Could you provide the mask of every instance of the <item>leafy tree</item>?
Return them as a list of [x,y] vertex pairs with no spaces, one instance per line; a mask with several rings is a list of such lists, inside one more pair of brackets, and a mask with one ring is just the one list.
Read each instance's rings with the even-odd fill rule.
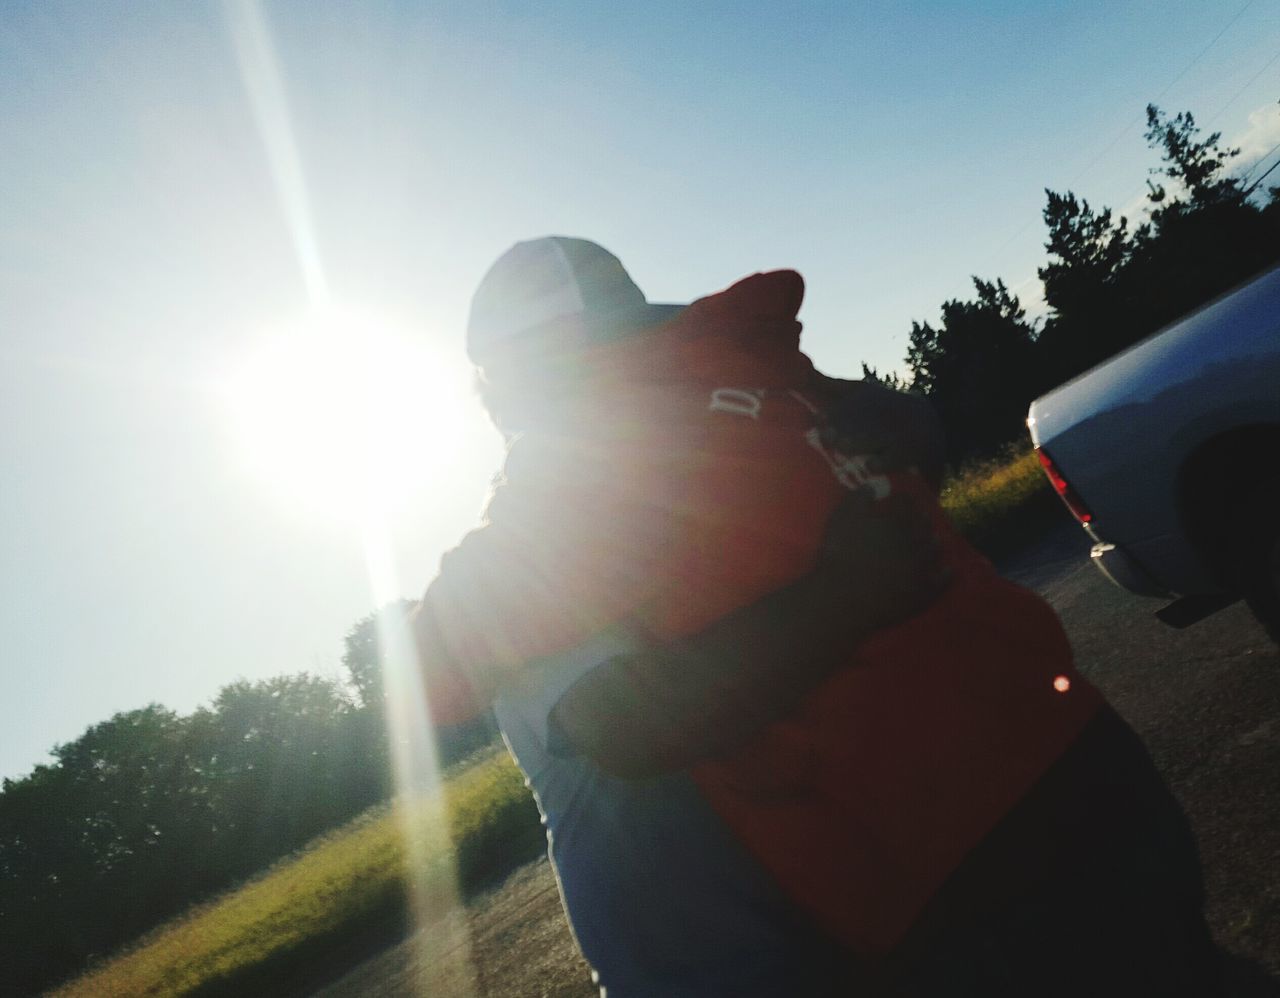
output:
[[[386,715],[384,675],[384,652],[381,636],[388,625],[394,626],[417,605],[415,601],[403,599],[387,604],[374,613],[356,622],[344,639],[345,649],[342,661],[357,692],[362,707],[357,721],[370,754],[383,759],[390,759]],[[498,728],[491,714],[486,714],[471,722],[435,731],[438,759],[442,765],[449,765],[493,742],[498,736]]]
[[187,723],[172,712],[154,704],[95,725],[73,743],[56,747],[54,765],[40,766],[24,780],[5,782],[0,801],[0,928],[9,955],[0,989],[16,986],[25,994],[80,968],[90,954],[104,952],[133,937],[185,903],[193,886],[185,859],[207,843],[208,813],[199,777],[186,750]]
[[81,969],[94,954],[104,955],[198,900],[227,887],[386,796],[391,786],[383,759],[373,756],[360,738],[361,711],[338,683],[300,675],[226,686],[210,706],[184,718],[158,705],[118,714],[54,751],[55,760],[20,780],[5,780],[0,798],[0,938],[4,939],[5,960],[0,961],[0,993],[34,993]]
[[383,761],[369,758],[358,741],[351,737],[356,708],[335,682],[304,674],[250,683],[243,680],[223,688],[209,709],[198,710],[191,719],[193,736],[206,772],[211,812],[217,817],[217,863],[247,874],[384,797],[390,785]]
[[1252,204],[1242,179],[1228,175],[1226,165],[1239,150],[1221,147],[1219,132],[1202,139],[1191,112],[1181,112],[1170,120],[1155,105],[1149,105],[1147,139],[1151,147],[1161,153],[1163,164],[1155,171],[1176,183],[1171,192],[1160,185],[1151,185],[1152,225],[1137,241],[1125,274],[1126,290],[1141,335],[1150,332],[1234,286],[1280,258],[1280,228],[1276,215]]
[[1073,193],[1058,194],[1046,188],[1047,203],[1042,215],[1049,232],[1045,247],[1051,259],[1037,272],[1044,284],[1046,301],[1053,310],[1061,315],[1089,309],[1101,289],[1114,285],[1130,257],[1132,251],[1127,219],[1122,216],[1113,222],[1111,208],[1095,212],[1086,200],[1078,200]]
[[1146,141],[1161,155],[1161,165],[1151,171],[1170,184],[1150,183],[1151,221],[1131,231],[1124,217],[1114,221],[1109,208],[1096,212],[1072,193],[1045,192],[1048,260],[1039,270],[1050,312],[1038,344],[1050,382],[1062,381],[1103,360],[1280,259],[1280,212],[1273,199],[1263,207],[1253,203],[1243,181],[1227,173],[1227,165],[1239,150],[1222,147],[1219,132],[1203,138],[1189,110],[1168,118],[1157,106],[1148,105]]
[[[1150,146],[1162,151],[1163,165],[1152,169],[1152,174],[1169,178],[1186,191],[1190,205],[1197,207],[1244,200],[1243,186],[1238,179],[1225,174],[1224,169],[1227,162],[1240,152],[1239,148],[1224,149],[1219,144],[1222,134],[1216,131],[1203,140],[1196,139],[1200,131],[1190,111],[1181,111],[1170,120],[1155,104],[1147,104],[1147,129],[1145,136]],[[1176,200],[1167,201],[1168,195],[1163,185],[1149,183],[1149,199],[1166,211],[1180,203]]]
[[382,655],[380,648],[379,630],[391,615],[401,618],[409,613],[416,604],[413,600],[401,599],[387,604],[377,611],[356,622],[344,638],[344,650],[342,662],[357,693],[362,708],[381,712],[385,694]]
[[1096,211],[1072,192],[1061,194],[1046,189],[1047,202],[1042,215],[1048,229],[1047,250],[1050,258],[1037,272],[1044,286],[1044,298],[1051,312],[1038,343],[1050,381],[1057,381],[1088,367],[1132,341],[1133,324],[1125,297],[1123,276],[1134,252],[1134,243],[1124,216],[1115,221],[1109,208]]
[[876,369],[863,362],[861,366],[864,380],[875,382],[887,388],[897,391],[910,391],[912,386],[895,372],[882,375]]
[[1033,327],[1026,321],[1024,309],[1000,279],[990,283],[975,277],[976,300],[949,300],[942,305],[940,326],[913,322],[907,359],[912,375],[912,386],[930,397],[948,430],[948,458],[952,463],[996,449],[1020,433],[1028,404],[1041,386]]

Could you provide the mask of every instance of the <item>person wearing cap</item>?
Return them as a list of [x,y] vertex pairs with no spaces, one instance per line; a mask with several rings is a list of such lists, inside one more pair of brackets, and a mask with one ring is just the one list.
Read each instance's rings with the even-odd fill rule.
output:
[[[514,441],[484,524],[448,555],[413,618],[435,716],[460,720],[495,699],[499,721],[542,806],[567,910],[583,950],[613,994],[812,994],[891,980],[900,993],[930,994],[959,969],[979,995],[1012,981],[1015,993],[1072,994],[1103,972],[1135,993],[1202,993],[1212,960],[1200,910],[1198,869],[1185,823],[1137,741],[1075,667],[1055,614],[1038,597],[1005,581],[949,527],[936,502],[936,447],[914,401],[819,375],[797,347],[803,283],[793,271],[757,274],[687,307],[649,305],[614,256],[588,241],[555,237],[519,244],[492,267],[474,297],[467,344],[495,419]],[[1097,923],[1089,950],[1050,988],[1042,966],[1077,915]],[[1179,938],[1183,963],[1153,961],[1115,920],[1140,912],[1153,949]],[[919,512],[926,516],[950,584],[940,586]],[[1141,874],[1103,861],[1143,854]],[[1106,866],[1110,908],[1095,911]],[[797,992],[800,966],[820,978]]]

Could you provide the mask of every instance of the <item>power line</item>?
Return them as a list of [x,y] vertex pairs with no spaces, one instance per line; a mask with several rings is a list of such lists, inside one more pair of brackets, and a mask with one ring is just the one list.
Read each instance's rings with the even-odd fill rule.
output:
[[[1210,51],[1217,42],[1243,15],[1253,4],[1255,0],[1247,0],[1244,5],[1208,43],[1175,77],[1150,103],[1157,104]],[[1134,126],[1145,120],[1145,109],[1142,114],[1125,126],[1076,176],[1067,186],[1069,190],[1074,188],[1084,176],[1130,132]],[[988,255],[988,259],[996,257],[1023,235],[1034,221],[1028,220],[996,249]],[[1271,65],[1270,61],[1254,78],[1261,75]]]
[[[1212,48],[1221,37],[1234,25],[1253,3],[1255,0],[1248,0],[1236,14],[1214,37],[1150,103],[1157,105]],[[1083,168],[1069,186],[1074,187],[1082,177],[1086,174],[1130,132],[1134,126],[1145,120],[1145,116],[1145,111],[1127,125],[1114,139]]]
[[1231,106],[1258,79],[1280,59],[1280,52],[1277,52],[1260,70],[1243,85],[1229,101],[1225,104],[1205,123],[1204,127],[1207,128]]
[[[1266,177],[1280,165],[1280,160],[1276,160],[1278,161],[1269,168],[1251,185],[1243,192],[1246,197],[1253,192]],[[1263,162],[1280,148],[1280,143],[1277,143],[1255,163],[1255,168]],[[1244,182],[1249,178],[1245,177],[1241,182]]]

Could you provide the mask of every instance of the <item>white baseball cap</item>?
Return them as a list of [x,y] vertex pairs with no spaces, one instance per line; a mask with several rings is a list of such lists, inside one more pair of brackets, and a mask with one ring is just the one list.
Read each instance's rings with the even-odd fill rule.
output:
[[467,330],[467,351],[471,360],[480,367],[529,346],[531,335],[541,331],[560,330],[580,335],[583,344],[606,341],[661,324],[683,309],[683,305],[649,303],[616,256],[592,241],[562,236],[547,236],[515,244],[490,267],[473,296]]

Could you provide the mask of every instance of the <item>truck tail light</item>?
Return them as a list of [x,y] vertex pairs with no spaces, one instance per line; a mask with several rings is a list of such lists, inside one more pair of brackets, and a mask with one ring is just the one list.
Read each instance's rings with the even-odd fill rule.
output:
[[1091,523],[1093,518],[1092,514],[1059,471],[1046,451],[1037,447],[1035,453],[1051,484],[1072,514],[1083,524]]

